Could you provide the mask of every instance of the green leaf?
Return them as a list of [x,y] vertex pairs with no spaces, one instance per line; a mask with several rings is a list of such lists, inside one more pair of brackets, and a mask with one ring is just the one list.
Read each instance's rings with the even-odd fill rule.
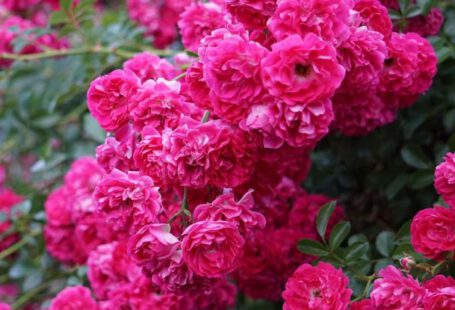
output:
[[299,240],[298,248],[300,251],[306,254],[316,256],[325,256],[329,254],[329,252],[324,245],[320,243],[317,241],[310,239],[304,239],[300,241]]
[[410,0],[399,0],[399,5],[401,12],[406,12],[410,4]]
[[378,251],[381,255],[385,257],[389,257],[391,254],[395,246],[395,242],[394,240],[395,236],[393,232],[387,231],[382,231],[384,232],[379,233],[376,239],[376,247]]
[[420,146],[416,145],[407,145],[401,149],[401,156],[404,162],[410,166],[419,169],[426,169],[431,167],[431,165],[430,161]]
[[65,13],[64,11],[56,11],[51,14],[49,21],[50,25],[53,26],[66,23],[68,22],[68,17]]
[[395,10],[389,9],[389,15],[392,20],[400,20],[402,17],[401,13]]
[[351,229],[351,225],[348,221],[343,221],[336,224],[330,236],[329,243],[331,249],[335,249],[338,248],[348,235]]
[[325,240],[325,233],[327,228],[328,222],[334,210],[336,205],[336,201],[331,201],[324,205],[319,212],[316,220],[317,230],[322,239]]
[[361,257],[367,253],[369,248],[369,246],[368,242],[364,242],[360,241],[361,242],[356,242],[351,245],[347,248],[345,257],[347,261],[352,261],[357,259]]
[[407,18],[410,18],[418,16],[422,14],[422,10],[421,8],[417,6],[414,6],[410,8],[406,11],[406,14],[405,14]]

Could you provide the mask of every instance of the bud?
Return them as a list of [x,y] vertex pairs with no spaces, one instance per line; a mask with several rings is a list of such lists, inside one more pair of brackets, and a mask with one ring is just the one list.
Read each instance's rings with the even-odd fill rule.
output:
[[400,264],[405,270],[409,271],[413,268],[414,268],[416,264],[415,260],[411,257],[407,256],[400,258]]

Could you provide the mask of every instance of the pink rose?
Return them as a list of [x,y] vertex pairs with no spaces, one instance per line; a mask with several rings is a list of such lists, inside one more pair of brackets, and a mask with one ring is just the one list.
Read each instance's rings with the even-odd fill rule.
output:
[[442,275],[436,275],[435,277],[425,282],[424,287],[428,290],[423,300],[424,310],[451,310],[455,309],[455,279],[451,277],[446,277]]
[[273,15],[268,22],[268,27],[273,34],[278,40],[282,40],[290,36],[298,35],[303,38],[309,34],[315,34],[323,40],[336,44],[344,40],[349,36],[350,12],[352,5],[351,0],[278,0],[276,9]]
[[304,264],[299,267],[289,279],[286,284],[286,288],[283,294],[284,303],[283,310],[316,309],[321,309],[342,310],[346,309],[350,301],[352,290],[348,288],[349,282],[348,278],[344,275],[341,269],[337,269],[328,263],[320,262],[317,266],[312,266],[308,264]]
[[229,12],[249,30],[254,30],[258,28],[265,28],[267,21],[272,15],[276,8],[276,0],[226,0],[226,6]]
[[358,12],[359,16],[359,26],[366,26],[368,30],[379,32],[383,35],[385,39],[389,39],[391,35],[392,31],[392,23],[388,13],[387,8],[383,6],[379,0],[355,0],[354,3],[354,10]]
[[52,301],[50,305],[49,310],[61,310],[66,309],[70,310],[83,309],[88,309],[93,310],[100,309],[97,303],[91,296],[90,290],[88,288],[81,286],[74,286],[72,287],[68,287],[61,291]]
[[436,167],[434,177],[434,185],[439,195],[441,195],[445,202],[451,206],[451,207],[455,207],[455,153],[447,153],[444,158],[444,161]]
[[257,43],[249,40],[243,36],[231,33],[225,29],[219,29],[212,32],[211,36],[204,39],[199,50],[200,59],[203,65],[204,80],[210,90],[210,97],[213,109],[216,115],[233,123],[237,123],[246,116],[251,105],[258,103],[262,103],[267,93],[262,84],[260,73],[261,68],[260,64],[262,59],[268,54],[268,50]]
[[237,287],[233,284],[229,282],[225,279],[220,279],[215,282],[209,289],[205,291],[201,291],[191,296],[195,304],[195,309],[208,310],[217,309],[221,310],[225,310],[229,309],[234,308],[236,304],[237,292]]
[[266,88],[275,96],[283,100],[290,105],[311,103],[330,98],[335,92],[340,85],[344,77],[345,71],[343,67],[337,63],[335,49],[315,35],[311,33],[302,39],[300,36],[294,35],[290,36],[284,40],[277,43],[272,46],[272,52],[261,62],[263,82]]
[[373,309],[371,303],[370,299],[364,299],[364,300],[353,302],[350,305],[349,310],[369,310]]
[[223,27],[224,23],[224,15],[225,13],[222,7],[214,3],[206,3],[196,2],[186,7],[181,15],[178,24],[179,27],[183,45],[186,49],[196,52],[200,44],[201,39],[210,34],[214,30]]
[[95,79],[91,84],[87,94],[87,99],[88,107],[92,115],[99,123],[102,128],[108,131],[115,131],[119,129],[124,125],[128,123],[130,117],[129,113],[128,104],[132,97],[137,91],[139,84],[139,78],[133,73],[129,71],[120,70],[116,70],[108,74]]
[[167,80],[171,80],[179,74],[179,71],[173,66],[165,59],[161,59],[160,57],[149,52],[143,52],[126,61],[123,65],[123,70],[133,72],[140,80],[143,83],[150,79],[154,79],[163,78]]
[[413,310],[419,307],[425,294],[425,289],[421,287],[417,281],[409,275],[405,277],[402,274],[396,267],[390,265],[381,270],[379,273],[380,278],[374,281],[373,289],[370,295],[371,303],[373,308],[379,310],[393,310],[397,309],[408,310]]
[[110,173],[112,170],[117,169],[123,171],[134,170],[134,164],[132,158],[134,146],[135,141],[120,141],[113,137],[107,137],[104,143],[100,145],[96,148],[96,156],[98,164],[104,169],[106,173]]
[[188,95],[196,105],[202,109],[207,110],[211,110],[211,104],[209,96],[210,90],[204,79],[203,74],[203,65],[199,60],[192,65],[187,69],[185,79],[187,90]]
[[220,275],[226,274],[236,269],[243,250],[244,240],[240,234],[236,225],[223,221],[201,221],[191,225],[184,231],[182,243],[183,258],[189,269],[198,275],[205,277],[216,277]]
[[415,100],[417,96],[428,90],[431,85],[437,70],[437,58],[433,49],[430,43],[416,33],[399,34],[401,33],[392,33],[391,39],[388,42],[389,57],[385,60],[385,67],[381,75],[379,90],[386,93],[390,93],[394,96],[403,97],[403,101],[398,100],[397,105],[402,108],[408,106],[413,103],[413,100],[409,100],[409,96]]
[[128,252],[134,262],[139,266],[147,265],[148,270],[153,273],[153,269],[157,268],[161,261],[165,261],[170,259],[180,247],[180,241],[175,236],[170,233],[170,226],[167,224],[151,224],[143,227],[132,236],[129,238],[128,245]]
[[384,62],[388,54],[387,48],[382,36],[380,33],[363,28],[358,28],[352,32],[350,37],[339,46],[337,50],[338,54],[338,59],[340,63],[346,70],[346,76],[338,92],[350,93],[355,92],[367,91],[372,89],[378,85],[380,74],[384,67]]
[[114,168],[112,172],[102,178],[95,189],[94,196],[97,204],[98,210],[106,216],[106,221],[112,225],[115,230],[127,230],[131,228],[134,231],[146,224],[155,223],[159,214],[162,210],[161,197],[151,178],[147,176],[140,176],[138,172],[129,171],[127,174]]
[[11,310],[11,308],[8,304],[4,303],[0,303],[0,310]]
[[377,128],[384,126],[394,121],[396,116],[396,109],[387,105],[385,100],[373,91],[365,91],[367,92],[353,93],[337,93],[333,98],[333,106],[335,115],[335,119],[332,127],[347,136],[362,136],[370,133]]
[[198,205],[193,212],[193,217],[195,221],[225,221],[233,223],[238,227],[240,232],[244,234],[253,229],[264,228],[266,222],[264,216],[260,213],[253,211],[254,203],[254,199],[251,191],[245,194],[238,202],[236,202],[232,193],[225,194],[218,196],[215,200],[210,203]]
[[424,37],[430,36],[438,34],[444,22],[444,16],[440,8],[432,8],[426,16],[422,15],[416,16],[409,19],[407,26],[404,31],[407,32],[414,32],[419,34]]
[[435,207],[419,211],[412,221],[411,226],[411,242],[415,250],[420,253],[429,258],[438,259],[443,259],[445,254],[449,252],[455,251],[455,232],[453,228],[455,224],[455,209],[447,209],[436,205]]
[[139,89],[137,93],[130,102],[131,115],[134,127],[137,131],[141,131],[144,127],[149,125],[161,132],[164,128],[169,128],[173,129],[177,127],[180,119],[181,115],[190,115],[200,111],[189,102],[185,102],[185,98],[181,94],[181,86],[179,82],[175,81],[168,81],[160,78],[156,81],[150,80],[144,83]]

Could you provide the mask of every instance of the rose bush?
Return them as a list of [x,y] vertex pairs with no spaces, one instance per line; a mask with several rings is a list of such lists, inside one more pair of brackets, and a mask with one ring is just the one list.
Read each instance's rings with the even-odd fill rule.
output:
[[455,7],[451,1],[363,0],[189,0],[181,1],[8,0],[0,3],[0,309],[276,309],[455,309],[454,259],[455,251],[455,168],[455,102]]

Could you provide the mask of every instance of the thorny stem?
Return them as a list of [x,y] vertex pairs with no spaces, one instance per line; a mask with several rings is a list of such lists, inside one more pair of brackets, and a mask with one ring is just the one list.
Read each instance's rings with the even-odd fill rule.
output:
[[180,209],[174,214],[172,216],[168,221],[169,224],[171,224],[177,217],[181,215],[185,215],[187,211],[188,205],[187,201],[188,195],[188,190],[185,186],[183,196]]
[[[16,60],[21,61],[32,61],[37,60],[57,57],[64,56],[79,55],[88,54],[107,54],[105,55],[113,54],[120,57],[125,59],[130,58],[136,55],[136,52],[127,51],[116,48],[111,48],[97,45],[92,47],[87,47],[67,49],[45,51],[41,53],[21,55],[21,54],[8,53],[4,53],[0,54],[0,59]],[[167,50],[149,49],[147,50],[161,56],[168,56],[172,54],[172,52]]]
[[33,232],[29,235],[25,237],[19,241],[15,243],[6,249],[0,252],[0,260],[4,259],[12,254],[16,252],[24,246],[30,241],[30,237],[34,237],[38,236],[41,232],[40,231],[36,231],[34,232]]

